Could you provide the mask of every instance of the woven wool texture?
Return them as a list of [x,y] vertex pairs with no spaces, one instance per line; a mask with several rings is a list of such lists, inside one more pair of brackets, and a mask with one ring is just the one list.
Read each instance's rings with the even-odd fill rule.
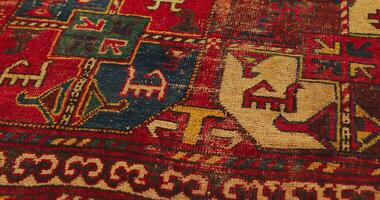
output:
[[380,0],[0,0],[0,200],[58,200],[201,199],[316,200],[380,200]]

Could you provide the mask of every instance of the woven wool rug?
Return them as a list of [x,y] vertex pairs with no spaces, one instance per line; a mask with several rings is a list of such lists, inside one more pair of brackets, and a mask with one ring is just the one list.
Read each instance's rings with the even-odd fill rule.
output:
[[380,0],[0,0],[0,199],[45,200],[213,199],[304,200],[380,200]]

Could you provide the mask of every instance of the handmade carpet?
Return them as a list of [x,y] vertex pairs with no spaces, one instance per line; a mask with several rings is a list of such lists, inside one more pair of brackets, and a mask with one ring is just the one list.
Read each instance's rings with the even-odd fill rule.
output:
[[0,0],[0,200],[26,200],[189,199],[328,200],[380,200],[380,0]]

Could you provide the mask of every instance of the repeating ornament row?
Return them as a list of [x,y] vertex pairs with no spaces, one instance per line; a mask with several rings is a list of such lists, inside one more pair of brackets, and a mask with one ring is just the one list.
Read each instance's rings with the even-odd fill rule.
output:
[[[178,170],[157,165],[152,166],[133,162],[75,155],[59,154],[52,153],[40,154],[26,152],[0,151],[0,164],[1,170],[0,181],[2,186],[12,185],[17,186],[61,186],[70,185],[76,187],[85,187],[89,189],[98,189],[111,192],[115,191],[150,198],[161,198],[204,199],[210,198],[219,199],[240,199],[244,198],[271,199],[303,199],[312,197],[318,199],[380,199],[380,192],[376,187],[361,185],[349,185],[330,183],[326,183],[268,180],[264,181],[247,179],[242,177],[234,177],[227,174],[202,174],[198,172],[182,172]],[[215,181],[220,181],[219,185],[215,185]]]

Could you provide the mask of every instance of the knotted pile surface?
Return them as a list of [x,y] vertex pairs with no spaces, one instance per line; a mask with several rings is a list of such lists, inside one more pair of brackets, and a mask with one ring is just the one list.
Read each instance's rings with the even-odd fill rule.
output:
[[377,200],[380,196],[380,0],[0,0],[0,199],[17,200],[198,199],[284,199]]

